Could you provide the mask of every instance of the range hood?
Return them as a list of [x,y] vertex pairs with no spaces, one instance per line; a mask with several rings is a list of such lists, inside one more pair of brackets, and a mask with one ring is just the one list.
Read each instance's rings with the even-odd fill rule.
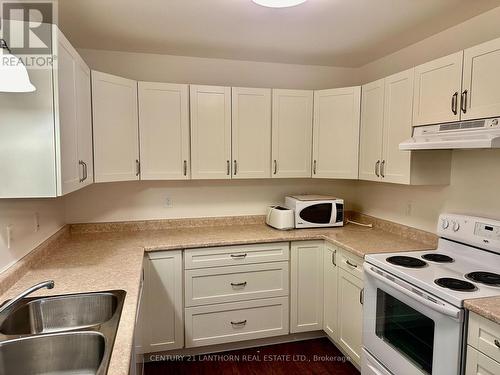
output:
[[487,119],[466,121],[431,125],[421,126],[413,128],[413,137],[399,144],[399,149],[408,151],[415,150],[459,149],[479,149],[500,148],[500,118]]

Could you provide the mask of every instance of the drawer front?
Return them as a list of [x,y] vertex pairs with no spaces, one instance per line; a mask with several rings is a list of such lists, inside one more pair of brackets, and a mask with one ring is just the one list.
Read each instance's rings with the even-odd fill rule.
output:
[[363,259],[352,254],[344,250],[340,251],[339,267],[350,273],[359,279],[363,279]]
[[468,338],[468,344],[472,346],[476,349],[500,363],[500,325],[493,322],[474,313],[470,313],[469,317]]
[[289,310],[287,297],[276,298],[197,307],[185,308],[186,347],[193,347],[248,340],[289,334]]
[[233,302],[254,299],[287,296],[289,292],[289,271],[288,262],[274,262],[272,263],[253,264],[240,266],[233,266],[186,270],[185,273],[185,303],[186,307],[220,303]]
[[500,363],[497,362],[470,346],[467,346],[466,373],[464,374],[469,375],[496,375],[500,374]]
[[185,259],[185,269],[192,269],[210,267],[250,264],[279,261],[287,261],[289,258],[289,242],[281,242],[279,243],[272,243],[249,245],[243,245],[223,247],[216,247],[196,249],[188,249],[184,251]]

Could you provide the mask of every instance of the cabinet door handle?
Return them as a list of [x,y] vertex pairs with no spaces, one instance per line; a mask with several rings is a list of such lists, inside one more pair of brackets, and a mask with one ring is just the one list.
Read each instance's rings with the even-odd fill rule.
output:
[[379,174],[380,166],[380,160],[378,160],[375,164],[375,175],[378,177],[380,177],[380,172]]
[[380,176],[383,178],[385,178],[385,166],[386,162],[387,161],[383,160],[380,166]]
[[184,160],[183,163],[183,172],[184,176],[187,176],[187,160]]
[[227,168],[226,174],[229,176],[231,173],[231,167],[230,162],[228,159],[227,162],[226,168]]
[[278,166],[277,165],[277,160],[275,160],[273,161],[274,167],[274,169],[273,174],[276,175],[277,173]]
[[467,112],[468,98],[468,90],[464,90],[461,95],[461,109],[464,114]]
[[83,165],[83,170],[84,174],[83,181],[87,180],[88,176],[88,173],[87,166],[86,162],[82,161]]
[[498,346],[496,347],[500,348],[500,341],[497,339],[495,339],[494,342],[495,346]]
[[237,170],[238,172],[237,165],[237,160],[234,160],[234,175],[237,175]]
[[242,326],[246,325],[247,321],[248,320],[242,320],[244,321],[239,321],[237,322],[231,321],[231,325],[236,326]]
[[231,258],[235,259],[239,259],[246,258],[247,254],[245,253],[243,254],[233,254],[229,255],[231,256]]
[[336,251],[333,251],[332,254],[332,263],[335,267],[337,266],[336,261]]
[[317,171],[317,160],[314,160],[313,163],[313,174],[316,175]]
[[364,288],[360,290],[359,301],[362,306],[364,303]]
[[346,264],[350,266],[351,267],[355,268],[359,267],[355,264],[346,259]]
[[85,177],[85,173],[83,165],[83,161],[81,160],[78,161],[79,166],[83,167],[82,168],[82,177],[78,179],[80,183],[84,181],[85,180],[84,175]]
[[457,112],[458,100],[458,92],[455,92],[452,97],[451,105],[451,109],[454,115],[457,115],[458,111]]
[[136,160],[136,176],[139,176],[141,171],[140,162],[137,158]]
[[247,284],[247,282],[233,283],[231,281],[230,285],[233,287],[245,287]]

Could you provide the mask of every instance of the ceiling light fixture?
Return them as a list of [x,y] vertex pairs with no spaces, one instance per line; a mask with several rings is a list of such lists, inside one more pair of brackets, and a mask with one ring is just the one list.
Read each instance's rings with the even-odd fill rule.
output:
[[307,1],[308,0],[251,0],[255,3],[262,6],[274,8],[281,8],[290,7],[294,6],[299,5]]
[[30,81],[27,69],[20,58],[13,55],[4,39],[0,39],[0,92],[32,92],[36,90],[35,86]]

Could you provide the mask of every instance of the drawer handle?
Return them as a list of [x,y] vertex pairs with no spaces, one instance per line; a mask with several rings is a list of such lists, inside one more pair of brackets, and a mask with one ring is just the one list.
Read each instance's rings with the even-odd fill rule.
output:
[[233,258],[237,259],[246,258],[247,254],[246,253],[244,254],[231,254],[230,256]]
[[359,267],[355,264],[354,264],[348,260],[346,260],[346,264],[354,268],[355,268]]
[[245,320],[236,322],[231,321],[231,325],[236,326],[242,326],[246,325],[247,321],[248,320]]
[[232,287],[245,287],[247,284],[247,282],[233,283],[232,282],[230,283]]
[[495,339],[494,342],[495,346],[498,346],[496,347],[500,348],[500,341],[497,339]]

